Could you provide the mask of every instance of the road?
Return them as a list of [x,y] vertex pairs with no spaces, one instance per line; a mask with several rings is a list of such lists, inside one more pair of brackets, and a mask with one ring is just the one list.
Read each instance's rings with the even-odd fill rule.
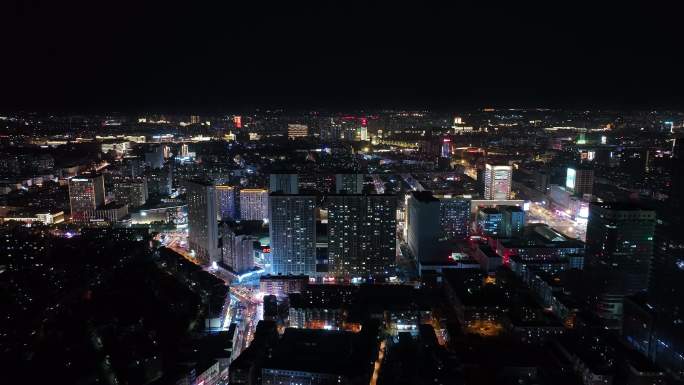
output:
[[377,194],[384,194],[385,190],[385,184],[381,177],[377,174],[373,174],[372,177],[374,186]]
[[[224,281],[230,288],[230,298],[229,305],[225,307],[226,313],[223,318],[222,329],[227,330],[234,321],[237,325],[237,332],[235,338],[237,338],[237,350],[234,357],[238,356],[249,344],[253,338],[257,323],[262,318],[263,310],[263,298],[256,288],[240,284],[234,275],[220,266],[210,266],[202,265],[203,269]],[[187,250],[187,231],[173,231],[160,234],[157,239],[166,247],[178,253],[191,262],[201,266],[199,261]]]
[[586,236],[586,221],[576,221],[560,212],[552,212],[541,205],[531,201],[530,209],[527,213],[528,217],[527,223],[543,223],[553,228],[570,237],[579,239],[585,242]]
[[405,182],[415,191],[423,191],[425,190],[421,183],[417,180],[410,174],[406,173],[407,174],[402,174],[400,175]]

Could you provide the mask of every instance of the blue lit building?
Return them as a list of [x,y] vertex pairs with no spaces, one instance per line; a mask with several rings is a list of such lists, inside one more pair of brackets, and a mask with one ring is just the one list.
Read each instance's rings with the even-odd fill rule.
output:
[[510,237],[516,238],[522,236],[525,224],[525,212],[520,206],[498,206],[499,209],[502,215],[502,236],[512,238]]
[[478,230],[481,234],[489,236],[500,236],[502,232],[501,228],[503,216],[500,210],[493,208],[482,208],[478,210],[477,220],[477,224]]

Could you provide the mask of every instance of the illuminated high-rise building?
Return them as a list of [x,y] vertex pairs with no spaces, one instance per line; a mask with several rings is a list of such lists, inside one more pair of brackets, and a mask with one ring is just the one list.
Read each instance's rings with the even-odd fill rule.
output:
[[255,243],[258,242],[258,238],[245,232],[245,230],[239,223],[232,223],[222,222],[219,228],[221,239],[221,259],[225,265],[238,274],[242,274],[251,270],[254,266]]
[[113,189],[116,201],[122,203],[126,203],[131,207],[135,208],[144,205],[148,198],[148,189],[146,177],[139,177],[137,178],[119,178],[114,180]]
[[236,190],[233,186],[223,185],[215,185],[219,220],[220,219],[223,220],[234,219],[232,220],[238,219],[237,207],[236,202]]
[[448,238],[460,240],[467,238],[469,234],[469,225],[471,213],[471,203],[470,199],[455,197],[440,197],[440,218],[442,229]]
[[396,215],[397,201],[394,195],[344,195],[328,195],[328,249],[330,272],[338,276],[367,278],[372,277],[385,277],[394,274],[396,263]]
[[92,213],[98,208],[105,204],[105,194],[104,179],[102,175],[98,174],[85,174],[74,177],[69,180],[69,196],[71,212],[71,217],[73,221],[87,221]]
[[299,191],[298,186],[298,174],[294,173],[274,173],[269,174],[269,193],[279,192],[285,194],[298,194]]
[[366,118],[362,118],[360,123],[360,140],[362,141],[366,141],[370,140],[369,133],[368,134],[367,120]]
[[597,275],[599,292],[598,313],[602,318],[618,321],[622,315],[623,297],[649,289],[649,276],[652,264],[656,215],[655,211],[642,208],[636,205],[627,203],[595,203],[590,206],[586,237],[587,255],[590,266]]
[[189,154],[189,147],[186,143],[182,143],[181,145],[180,152],[180,156],[183,157],[187,157]]
[[173,175],[172,168],[168,164],[159,169],[150,169],[145,173],[149,195],[164,196],[169,196],[172,192]]
[[441,155],[442,158],[450,158],[451,156],[451,139],[447,138],[444,138],[442,142]]
[[316,222],[315,218],[316,206],[316,197],[312,195],[287,195],[276,193],[269,195],[269,229],[272,263],[272,270],[274,274],[301,274],[314,275],[316,271]]
[[268,209],[269,203],[268,190],[264,189],[241,189],[239,193],[240,209],[240,220],[263,220],[268,219]]
[[215,186],[207,182],[201,181],[186,181],[186,189],[188,212],[188,244],[192,254],[194,252],[197,259],[204,263],[217,262],[220,260],[219,240],[217,216],[217,203]]
[[512,167],[507,165],[498,165],[486,164],[485,167],[483,184],[484,186],[484,199],[493,200],[508,200],[511,196],[512,172]]

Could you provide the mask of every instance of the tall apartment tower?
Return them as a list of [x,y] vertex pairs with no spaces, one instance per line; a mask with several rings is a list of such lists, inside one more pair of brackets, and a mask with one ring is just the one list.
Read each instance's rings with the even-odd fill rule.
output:
[[74,177],[69,180],[69,196],[72,222],[87,221],[92,212],[105,204],[105,194],[104,179],[102,175],[98,174],[85,174]]
[[484,199],[493,200],[509,200],[511,195],[512,173],[512,167],[507,165],[498,165],[486,164],[485,166],[483,183],[484,187],[484,191],[483,193]]
[[316,222],[315,218],[316,204],[316,197],[312,195],[287,195],[276,193],[269,195],[269,229],[273,274],[301,274],[314,275],[316,271]]
[[221,245],[221,258],[224,264],[238,274],[242,274],[251,270],[254,266],[255,242],[258,242],[258,238],[252,235],[245,233],[243,228],[239,225],[234,223],[222,222],[219,226],[220,235],[222,240]]
[[271,173],[269,176],[269,192],[274,193],[279,192],[285,194],[299,194],[298,184],[298,174],[294,173]]
[[387,277],[395,273],[396,261],[396,220],[397,198],[392,195],[353,195],[328,195],[328,254],[331,267],[330,271],[337,276],[366,278],[373,277]]
[[236,195],[236,189],[232,186],[222,185],[215,186],[216,191],[217,207],[218,215],[219,219],[224,220],[234,220],[239,219],[237,214]]
[[261,220],[268,219],[269,195],[267,189],[241,189],[239,194],[240,208],[240,220]]
[[141,206],[145,204],[148,198],[148,190],[147,179],[144,177],[132,178],[119,178],[114,180],[113,190],[116,201],[120,203],[126,203],[133,208]]
[[605,319],[619,320],[622,315],[623,297],[649,289],[649,276],[652,264],[656,215],[655,211],[642,208],[636,205],[627,203],[594,203],[590,207],[586,236],[587,254],[590,266],[597,274],[599,289],[598,315]]
[[207,182],[201,181],[186,181],[186,187],[188,214],[188,244],[191,252],[194,252],[197,259],[204,263],[218,262],[220,258],[216,194],[215,186]]
[[440,211],[440,201],[429,192],[425,191],[414,191],[408,199],[407,214],[407,240],[409,248],[415,259],[420,262],[427,261],[435,257],[438,240],[441,234]]

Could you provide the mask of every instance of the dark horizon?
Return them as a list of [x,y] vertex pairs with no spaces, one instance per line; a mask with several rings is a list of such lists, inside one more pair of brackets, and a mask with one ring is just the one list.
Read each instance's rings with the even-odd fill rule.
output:
[[128,1],[111,6],[83,2],[67,5],[38,2],[16,5],[2,31],[8,53],[0,67],[5,90],[0,98],[0,111],[85,112],[119,111],[212,112],[260,108],[311,109],[423,109],[446,110],[497,107],[557,108],[684,109],[684,78],[678,66],[681,60],[677,47],[676,13],[665,9],[602,6],[551,9],[540,6],[445,6],[385,7],[381,5],[339,4],[295,7],[282,5],[232,5],[215,8],[164,3],[139,5]]

